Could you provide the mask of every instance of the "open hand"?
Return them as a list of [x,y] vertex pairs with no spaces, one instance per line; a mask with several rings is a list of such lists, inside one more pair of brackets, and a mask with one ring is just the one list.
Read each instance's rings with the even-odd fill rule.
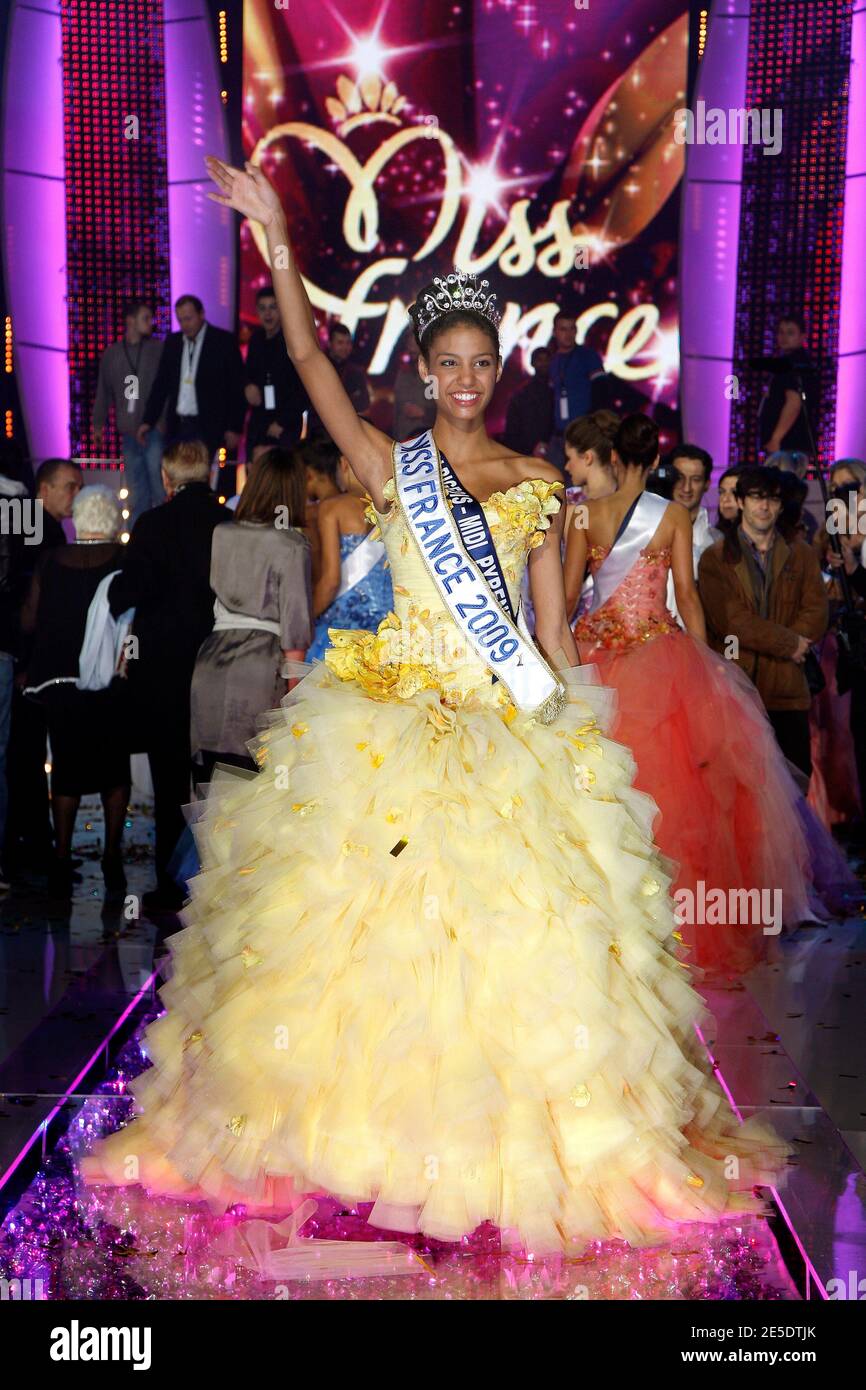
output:
[[219,189],[219,193],[209,192],[208,197],[221,205],[232,208],[252,220],[267,228],[282,212],[279,196],[261,169],[247,161],[243,171],[231,166],[212,156],[207,156],[205,161],[208,173]]

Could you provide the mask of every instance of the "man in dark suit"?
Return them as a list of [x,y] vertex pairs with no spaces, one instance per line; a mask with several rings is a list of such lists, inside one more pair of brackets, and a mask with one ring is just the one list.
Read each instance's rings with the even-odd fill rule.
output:
[[154,792],[157,890],[144,896],[146,910],[174,910],[182,905],[182,894],[168,872],[168,865],[185,824],[182,808],[191,798],[190,688],[198,648],[212,630],[214,595],[209,581],[212,536],[215,527],[232,516],[217,500],[208,484],[210,457],[206,445],[197,440],[174,444],[163,456],[162,471],[168,502],[143,514],[134,526],[125,556],[123,571],[112,583],[108,598],[115,617],[134,606],[133,644],[127,669],[137,747],[148,753]]
[[237,344],[232,334],[206,322],[203,304],[196,296],[183,295],[176,301],[175,309],[181,331],[169,335],[165,342],[156,377],[150,391],[137,437],[140,444],[144,445],[148,434],[167,407],[167,433],[169,441],[200,439],[206,444],[210,458],[221,446],[232,452],[237,448],[243,428],[247,405],[244,394],[243,365]]
[[245,396],[252,408],[247,426],[246,457],[250,460],[256,447],[261,444],[291,448],[300,440],[303,423],[303,412],[311,408],[309,399],[298,374],[289,357],[282,331],[277,303],[272,286],[259,288],[256,297],[256,306],[262,327],[251,334],[245,364]]

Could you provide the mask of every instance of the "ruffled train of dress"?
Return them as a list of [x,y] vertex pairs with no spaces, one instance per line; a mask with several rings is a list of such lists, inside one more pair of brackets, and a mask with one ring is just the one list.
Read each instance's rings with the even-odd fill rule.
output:
[[[736,666],[681,630],[618,650],[579,640],[581,657],[596,664],[602,680],[617,693],[613,735],[632,749],[637,763],[636,786],[650,794],[660,807],[654,830],[657,846],[677,863],[674,890],[679,894],[681,930],[699,966],[741,972],[765,954],[767,940],[786,926],[824,913],[812,889],[811,857],[804,819],[805,802],[790,774],[754,686]],[[700,911],[712,892],[724,895],[726,909]],[[736,896],[737,890],[753,890],[751,905]],[[704,921],[689,922],[692,902]],[[834,845],[820,845],[838,858]]]
[[[84,1166],[89,1181],[140,1182],[152,1190],[283,1215],[310,1195],[328,1193],[350,1204],[373,1201],[372,1225],[452,1241],[490,1220],[509,1242],[543,1253],[612,1237],[643,1246],[665,1239],[676,1225],[758,1208],[752,1184],[776,1180],[784,1150],[761,1126],[735,1124],[694,1034],[704,1010],[676,939],[668,869],[651,846],[655,803],[632,787],[634,764],[629,751],[606,738],[612,703],[589,668],[565,673],[569,705],[550,727],[478,702],[450,710],[430,688],[405,699],[373,699],[317,663],[274,715],[257,748],[261,772],[252,781],[218,774],[196,833],[202,862],[162,996],[168,1011],[147,1032],[143,1046],[154,1065],[132,1087],[141,1117],[101,1144]],[[715,738],[718,727],[706,708],[700,723]],[[748,847],[751,822],[736,842]]]

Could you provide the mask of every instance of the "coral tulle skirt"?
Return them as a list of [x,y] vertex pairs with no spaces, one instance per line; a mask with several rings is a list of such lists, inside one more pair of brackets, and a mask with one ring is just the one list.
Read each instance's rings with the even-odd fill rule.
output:
[[[675,880],[683,938],[700,966],[740,972],[765,955],[768,940],[786,926],[814,916],[818,906],[812,891],[811,853],[803,822],[805,804],[790,773],[755,688],[733,663],[725,660],[683,631],[616,651],[581,642],[581,660],[595,664],[603,681],[616,691],[618,705],[612,731],[615,738],[633,751],[637,764],[636,787],[650,794],[660,809],[653,831],[658,848],[680,866]],[[748,901],[740,890],[760,890]]]

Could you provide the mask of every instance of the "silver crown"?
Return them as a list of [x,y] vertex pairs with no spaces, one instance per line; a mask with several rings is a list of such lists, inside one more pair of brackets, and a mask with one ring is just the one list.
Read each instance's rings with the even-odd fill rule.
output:
[[479,282],[477,276],[456,269],[445,277],[434,277],[433,284],[438,288],[425,292],[410,309],[419,338],[438,319],[455,310],[470,310],[485,316],[498,331],[502,316],[496,305],[496,294],[489,291],[489,283],[486,279]]

